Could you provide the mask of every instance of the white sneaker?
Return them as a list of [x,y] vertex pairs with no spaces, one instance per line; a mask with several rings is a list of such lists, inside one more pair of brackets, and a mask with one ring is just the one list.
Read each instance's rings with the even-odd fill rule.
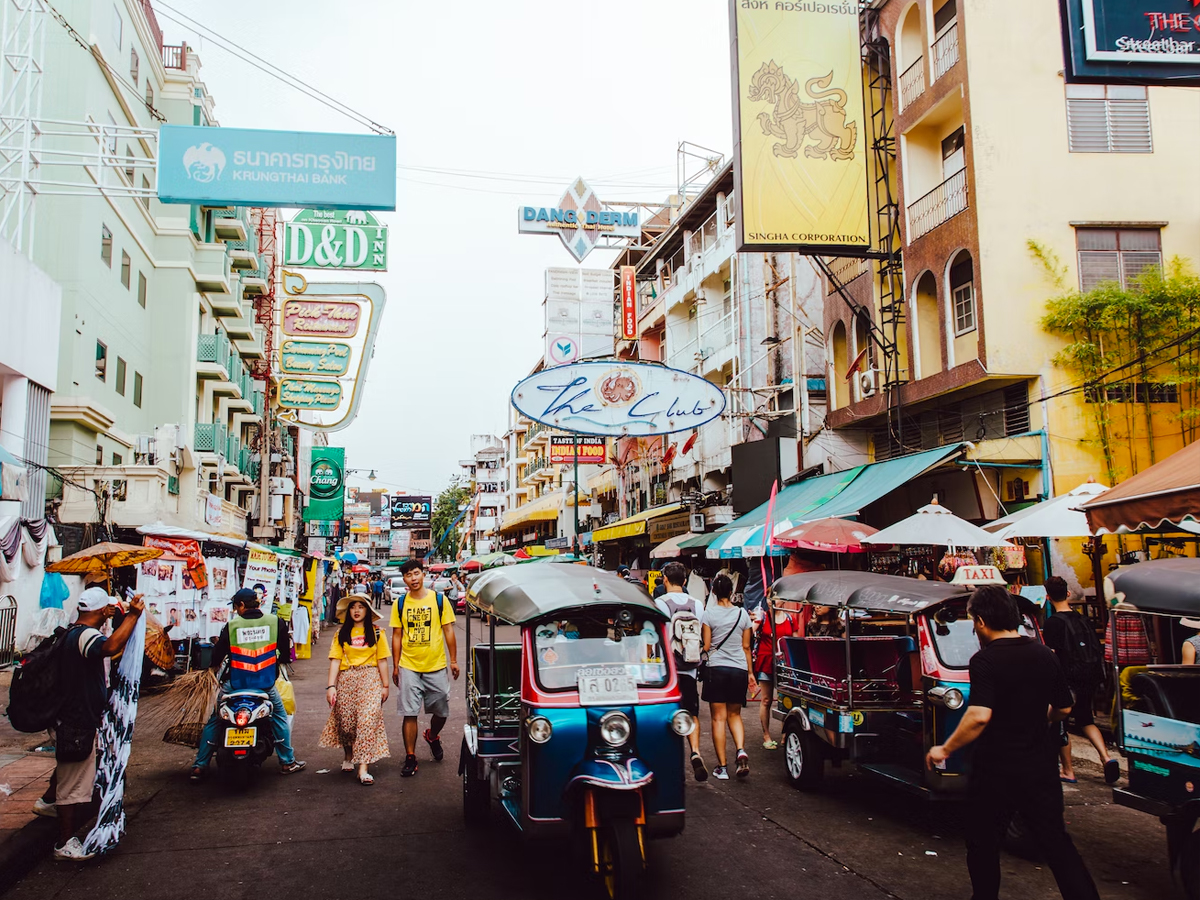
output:
[[39,816],[50,817],[57,817],[57,811],[55,803],[47,803],[43,798],[39,797],[35,800],[32,809],[33,813]]
[[93,858],[95,854],[87,852],[78,838],[72,837],[62,848],[55,846],[54,855],[56,859],[82,862]]
[[728,775],[726,766],[716,766],[712,773],[714,778],[718,780],[728,780],[729,776]]

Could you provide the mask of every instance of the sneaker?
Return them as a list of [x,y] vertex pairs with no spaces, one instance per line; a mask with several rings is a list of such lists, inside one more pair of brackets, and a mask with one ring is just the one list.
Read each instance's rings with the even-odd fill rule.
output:
[[718,780],[728,780],[729,777],[726,766],[716,766],[711,774]]
[[693,768],[694,777],[696,781],[701,782],[705,781],[708,777],[708,772],[701,756],[697,753],[693,753],[691,757],[691,764]]
[[417,757],[413,754],[407,754],[400,773],[401,777],[410,777],[417,774],[418,768]]
[[48,817],[57,817],[57,813],[56,804],[47,802],[43,798],[39,797],[35,801],[32,808],[33,813],[39,816]]
[[295,760],[287,765],[280,765],[281,773],[286,775],[298,772],[306,768],[307,763],[304,761]]
[[425,729],[423,736],[424,740],[428,743],[432,756],[435,761],[442,761],[444,754],[442,743],[439,737],[433,737],[430,729]]
[[749,763],[748,756],[744,750],[738,750],[736,757],[736,773],[737,777],[742,778],[746,777],[749,773]]
[[193,766],[189,773],[189,779],[191,783],[196,784],[200,783],[205,778],[205,768],[200,766]]
[[73,837],[61,847],[56,846],[54,850],[54,857],[57,859],[81,862],[93,858],[95,854],[86,852],[79,838]]

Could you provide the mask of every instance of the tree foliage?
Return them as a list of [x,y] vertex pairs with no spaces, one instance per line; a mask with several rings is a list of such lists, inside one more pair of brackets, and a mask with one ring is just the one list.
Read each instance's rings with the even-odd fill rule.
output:
[[450,483],[438,496],[435,501],[431,519],[432,531],[430,540],[436,543],[432,548],[433,554],[446,559],[453,559],[457,554],[459,538],[458,531],[449,527],[460,514],[459,507],[468,502],[470,495],[467,488],[460,485],[457,478],[453,478]]

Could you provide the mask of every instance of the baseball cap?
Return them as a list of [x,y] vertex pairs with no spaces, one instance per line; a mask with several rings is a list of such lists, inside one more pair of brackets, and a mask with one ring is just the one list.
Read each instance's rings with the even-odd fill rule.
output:
[[89,587],[82,592],[79,598],[77,608],[78,612],[85,612],[100,611],[111,605],[116,605],[117,601],[112,598],[103,587]]

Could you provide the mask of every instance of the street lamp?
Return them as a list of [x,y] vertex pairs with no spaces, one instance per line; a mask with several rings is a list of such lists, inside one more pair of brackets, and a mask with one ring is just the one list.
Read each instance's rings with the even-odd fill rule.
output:
[[377,477],[376,474],[376,470],[372,469],[369,470],[365,469],[346,468],[344,473],[348,475],[353,474],[359,474],[363,472],[368,472],[367,477],[369,481],[375,481]]

